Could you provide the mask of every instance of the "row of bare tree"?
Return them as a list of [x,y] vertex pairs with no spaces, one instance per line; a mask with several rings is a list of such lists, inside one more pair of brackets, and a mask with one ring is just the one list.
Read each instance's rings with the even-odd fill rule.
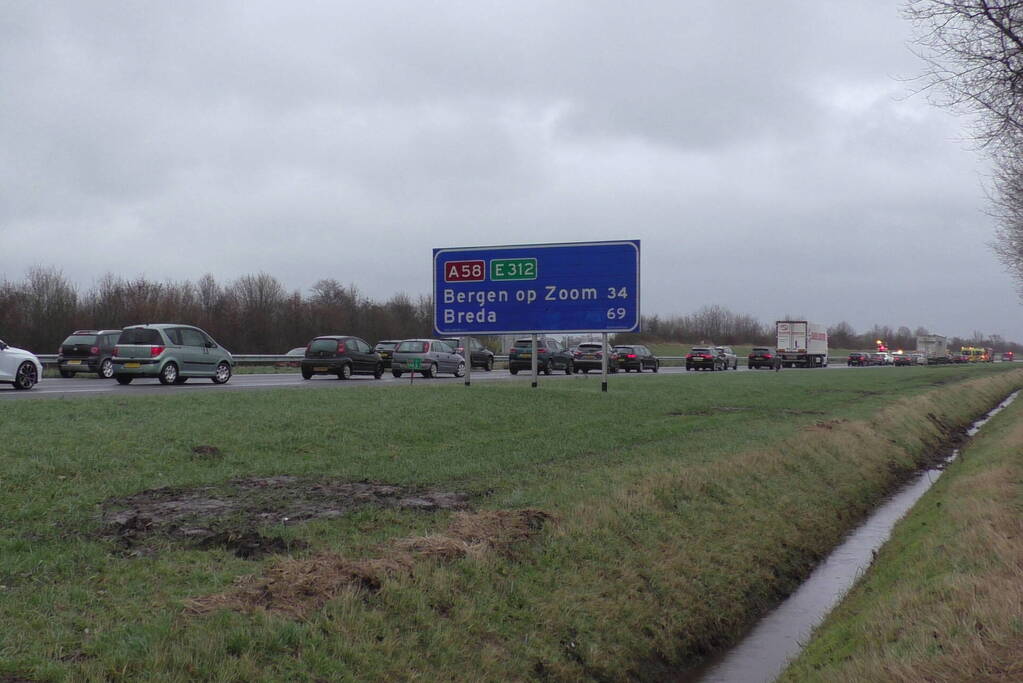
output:
[[[270,274],[247,275],[221,285],[209,274],[196,281],[158,283],[141,277],[129,280],[108,274],[82,293],[57,270],[37,267],[29,270],[23,282],[0,281],[0,339],[39,353],[55,353],[60,342],[74,329],[113,329],[146,322],[180,322],[200,326],[236,353],[283,353],[320,334],[341,333],[357,335],[372,343],[381,339],[432,336],[432,299],[398,294],[381,303],[363,296],[354,285],[344,286],[334,280],[319,280],[306,295],[288,290]],[[745,314],[738,314],[714,304],[686,316],[644,316],[640,335],[616,335],[617,343],[658,341],[688,343],[711,342],[721,344],[774,344],[774,325]],[[892,348],[915,349],[915,336],[929,333],[923,328],[876,326],[860,334],[844,321],[828,329],[832,348],[872,348],[876,339],[882,339]],[[978,332],[971,339],[952,338],[949,346],[971,345],[1023,351],[1023,347],[994,336],[989,338]]]
[[372,343],[379,339],[429,336],[432,328],[432,300],[397,294],[385,302],[376,302],[361,294],[356,287],[328,279],[318,281],[304,297],[299,291],[289,291],[274,277],[265,273],[244,276],[222,285],[211,275],[205,275],[196,282],[156,282],[140,277],[130,280],[107,274],[91,288],[81,293],[57,269],[31,268],[23,282],[0,281],[0,339],[39,353],[55,353],[60,342],[74,329],[116,329],[127,325],[151,322],[177,322],[198,325],[231,350],[238,353],[283,353],[291,348],[304,345],[318,334],[341,333],[359,335]]

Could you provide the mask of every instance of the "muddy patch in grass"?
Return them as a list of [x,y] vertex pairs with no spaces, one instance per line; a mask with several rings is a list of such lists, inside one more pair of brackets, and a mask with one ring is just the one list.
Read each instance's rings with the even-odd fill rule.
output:
[[490,553],[508,553],[516,545],[531,539],[553,520],[549,514],[535,509],[514,510],[462,511],[455,514],[447,530],[439,534],[394,540],[379,547],[375,557],[354,560],[326,551],[306,558],[280,558],[261,574],[242,577],[228,591],[191,600],[187,609],[194,614],[204,614],[223,609],[247,612],[263,610],[295,618],[305,617],[345,590],[380,591],[388,578],[412,574],[417,563],[431,560],[445,562],[468,556],[480,556]]
[[428,511],[443,509],[464,509],[469,502],[466,494],[396,486],[370,482],[312,479],[289,476],[236,479],[222,484],[194,487],[165,487],[105,501],[101,505],[102,536],[114,541],[134,554],[144,554],[160,540],[179,541],[200,549],[220,547],[234,550],[239,557],[259,558],[269,553],[284,552],[301,547],[279,537],[269,538],[260,535],[254,530],[267,525],[300,523],[308,520],[340,517],[361,506],[371,506]]

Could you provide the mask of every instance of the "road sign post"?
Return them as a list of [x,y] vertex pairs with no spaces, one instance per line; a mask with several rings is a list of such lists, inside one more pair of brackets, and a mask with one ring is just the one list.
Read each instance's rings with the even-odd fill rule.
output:
[[[536,333],[599,333],[608,334],[640,331],[640,244],[639,240],[433,249],[434,325],[437,335],[465,337],[472,335],[523,334],[535,335],[532,352],[533,386],[537,386],[537,360],[535,338]],[[606,390],[605,374],[602,379],[602,388]]]

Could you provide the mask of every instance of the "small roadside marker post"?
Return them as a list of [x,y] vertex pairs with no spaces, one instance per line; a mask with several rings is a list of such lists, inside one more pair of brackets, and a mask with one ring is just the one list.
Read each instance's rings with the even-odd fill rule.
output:
[[602,356],[601,368],[602,378],[601,389],[605,394],[607,391],[607,379],[608,357],[609,350],[608,345],[608,335],[606,332],[602,334],[603,349]]
[[471,353],[471,338],[467,336],[463,340],[463,350],[466,364],[465,373],[465,386],[468,387],[471,385],[471,370],[472,366]]
[[533,333],[531,336],[531,359],[532,381],[532,388],[538,388],[538,370],[537,347],[537,334]]
[[421,370],[422,366],[422,360],[419,358],[413,358],[408,361],[408,366],[410,370],[410,386],[413,382],[415,373],[417,370]]

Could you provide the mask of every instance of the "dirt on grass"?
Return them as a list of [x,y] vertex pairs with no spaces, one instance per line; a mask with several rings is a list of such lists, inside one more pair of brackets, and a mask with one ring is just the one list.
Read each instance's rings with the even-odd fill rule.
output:
[[304,542],[260,535],[256,530],[267,525],[300,523],[307,520],[339,517],[362,505],[426,511],[467,508],[467,494],[395,486],[377,483],[276,476],[272,477],[237,479],[222,484],[193,487],[167,487],[143,491],[126,497],[109,499],[101,504],[102,536],[117,543],[131,555],[148,554],[159,544],[168,540],[181,542],[199,549],[222,548],[234,550],[237,556],[253,559],[306,547]]
[[376,557],[353,560],[332,552],[322,552],[306,558],[280,558],[261,574],[239,578],[233,587],[225,592],[195,599],[188,603],[188,610],[195,614],[204,614],[223,609],[246,612],[262,610],[294,618],[303,618],[345,590],[380,591],[388,577],[411,574],[418,561],[450,561],[469,556],[479,556],[491,552],[506,552],[515,544],[529,540],[551,521],[551,516],[539,509],[518,510],[461,511],[455,514],[451,524],[444,534],[398,539],[381,546]]

